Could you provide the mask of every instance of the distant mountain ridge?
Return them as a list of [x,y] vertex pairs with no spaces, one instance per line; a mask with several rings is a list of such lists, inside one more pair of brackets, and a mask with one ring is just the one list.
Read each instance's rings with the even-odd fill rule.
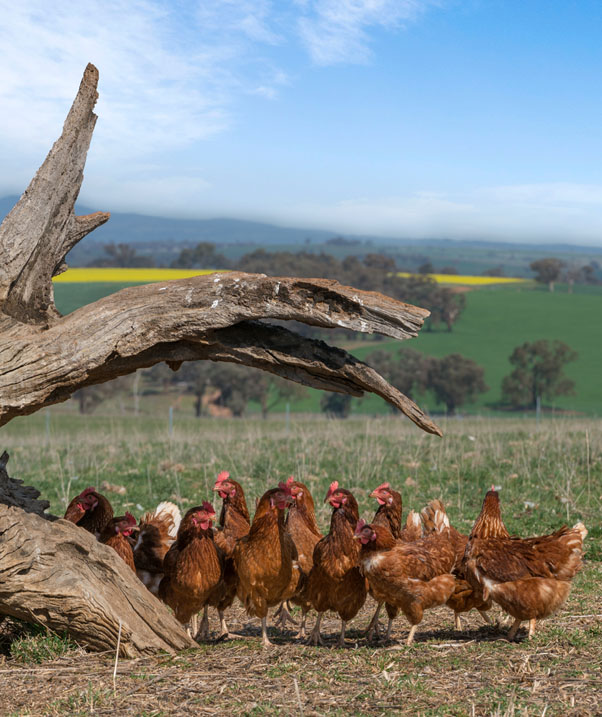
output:
[[[300,245],[309,240],[320,245],[338,234],[334,231],[285,227],[262,222],[225,218],[201,219],[183,219],[160,217],[131,213],[111,212],[111,220],[87,236],[82,242],[90,248],[113,242],[146,245],[171,243],[175,249],[205,241],[217,244],[233,244],[258,246],[281,245]],[[344,233],[345,238],[382,246],[409,247],[423,251],[429,247],[458,248],[469,248],[532,251],[539,255],[547,252],[551,255],[561,253],[602,254],[602,247],[582,246],[568,244],[533,244],[480,240],[460,240],[439,238],[425,239],[408,239],[363,235],[352,235]],[[18,200],[18,196],[0,197],[0,222]],[[76,204],[77,214],[86,214],[98,210]]]

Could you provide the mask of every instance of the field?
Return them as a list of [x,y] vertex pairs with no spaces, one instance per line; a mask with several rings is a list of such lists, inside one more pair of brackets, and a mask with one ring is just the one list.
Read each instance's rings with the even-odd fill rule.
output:
[[[508,359],[514,348],[524,342],[541,338],[564,341],[578,352],[578,360],[566,366],[566,373],[576,384],[575,396],[557,397],[547,410],[571,411],[591,416],[599,416],[602,403],[602,383],[599,379],[599,357],[602,353],[602,333],[598,330],[602,299],[602,287],[575,287],[575,292],[570,295],[562,285],[553,294],[540,287],[516,285],[482,287],[466,292],[466,309],[451,331],[444,330],[422,331],[418,337],[402,345],[414,348],[428,355],[441,356],[457,352],[472,359],[485,368],[485,380],[490,390],[479,396],[476,402],[462,407],[462,413],[491,413],[495,404],[499,402],[501,381],[512,369]],[[56,305],[62,313],[68,313],[83,305],[132,284],[108,283],[55,283]],[[372,350],[381,349],[396,352],[402,344],[397,341],[358,341],[348,344],[338,340],[338,344],[363,360]],[[387,414],[388,406],[377,396],[368,396],[363,399],[353,399],[353,412],[367,414]],[[304,399],[297,400],[290,408],[295,412],[318,412],[322,393],[310,390]],[[415,396],[421,406],[432,413],[444,410],[441,405],[437,406],[432,395]],[[280,404],[275,409],[284,411],[284,405]]]
[[325,622],[328,647],[316,648],[293,643],[292,632],[272,634],[277,645],[267,652],[260,649],[258,620],[248,620],[238,607],[232,614],[232,628],[244,637],[228,643],[208,644],[180,655],[119,661],[115,683],[113,679],[114,654],[89,655],[63,638],[5,620],[0,637],[0,709],[2,715],[214,714],[387,715],[594,715],[602,711],[602,601],[599,588],[602,575],[602,426],[599,420],[560,417],[543,421],[487,419],[442,422],[443,440],[422,433],[405,419],[357,417],[344,421],[292,416],[289,427],[284,420],[196,420],[177,416],[171,437],[165,421],[146,417],[52,415],[48,425],[43,412],[0,427],[1,446],[10,452],[9,474],[40,487],[55,513],[62,513],[68,499],[87,485],[106,481],[126,487],[126,495],[109,494],[116,509],[131,509],[136,515],[169,497],[185,509],[210,496],[216,473],[226,468],[244,484],[250,504],[268,487],[291,474],[309,485],[316,499],[318,523],[326,530],[330,514],[321,499],[333,478],[355,491],[363,517],[370,517],[375,509],[369,490],[387,479],[402,490],[405,508],[418,508],[435,496],[445,500],[452,523],[467,533],[491,482],[500,487],[504,518],[511,532],[534,535],[582,519],[589,530],[585,568],[575,579],[572,594],[560,613],[542,623],[533,642],[508,643],[497,626],[484,626],[477,614],[469,616],[464,633],[454,632],[452,613],[445,609],[429,611],[418,631],[416,645],[406,648],[407,624],[402,616],[395,623],[393,645],[367,645],[362,635],[374,606],[370,600],[348,630],[347,649],[333,647],[339,624],[334,618]]

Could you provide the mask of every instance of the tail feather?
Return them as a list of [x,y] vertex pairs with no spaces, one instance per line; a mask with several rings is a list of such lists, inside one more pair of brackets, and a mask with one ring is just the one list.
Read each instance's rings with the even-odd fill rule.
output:
[[181,520],[181,513],[179,508],[174,503],[167,501],[163,501],[157,506],[153,512],[149,512],[142,518],[141,522],[145,522],[149,523],[153,521],[160,521],[168,523],[168,533],[169,537],[175,540]]
[[439,499],[435,499],[422,509],[420,514],[424,525],[424,533],[427,535],[434,532],[440,532],[437,526],[436,517],[438,512],[446,518],[449,527],[449,523],[443,503]]

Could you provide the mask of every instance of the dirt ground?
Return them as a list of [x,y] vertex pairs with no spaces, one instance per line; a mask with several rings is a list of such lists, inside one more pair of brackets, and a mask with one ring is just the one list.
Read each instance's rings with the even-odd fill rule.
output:
[[[284,632],[273,629],[271,636],[276,646],[268,650],[261,649],[259,621],[248,620],[238,604],[230,611],[230,627],[244,639],[205,644],[175,656],[166,655],[119,661],[114,681],[115,654],[88,654],[76,647],[57,659],[36,664],[18,661],[9,649],[18,627],[8,619],[2,627],[0,666],[0,715],[261,715],[265,714],[334,715],[593,715],[602,713],[602,598],[593,587],[600,584],[602,566],[591,562],[577,579],[566,607],[556,616],[542,623],[533,641],[526,641],[524,629],[516,643],[507,642],[500,624],[505,618],[495,607],[491,614],[497,625],[485,625],[476,611],[466,617],[464,633],[453,631],[453,614],[445,608],[428,611],[411,648],[404,644],[408,628],[403,616],[397,619],[391,644],[366,645],[363,633],[375,604],[370,599],[350,626],[345,650],[334,647],[340,622],[332,616],[322,622],[328,647],[312,647],[294,642],[292,629]],[[217,635],[217,618],[211,615],[211,627]]]

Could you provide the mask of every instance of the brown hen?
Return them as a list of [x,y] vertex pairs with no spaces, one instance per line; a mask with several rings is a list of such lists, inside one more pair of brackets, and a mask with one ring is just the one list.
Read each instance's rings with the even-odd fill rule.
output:
[[[424,610],[445,604],[454,591],[455,579],[450,572],[454,562],[454,553],[449,540],[446,516],[437,511],[436,520],[437,531],[413,543],[401,543],[395,540],[389,531],[383,526],[366,524],[363,520],[358,521],[354,536],[361,545],[360,562],[361,568],[376,599],[401,610],[412,626],[407,639],[407,645],[412,643],[417,626],[422,620]],[[390,618],[387,634],[389,640],[392,622]]]
[[163,576],[163,560],[168,550],[175,541],[181,520],[180,510],[175,504],[167,501],[160,503],[153,512],[148,512],[140,519],[137,539],[133,551],[134,560],[137,575],[151,593],[158,597],[159,585]]
[[106,497],[99,493],[92,487],[88,487],[72,500],[66,510],[64,518],[78,525],[94,535],[98,539],[106,526],[113,517],[113,509],[110,503]]
[[267,491],[260,499],[248,534],[237,541],[233,554],[234,565],[238,578],[237,595],[249,615],[261,618],[262,630],[262,643],[264,647],[271,645],[267,632],[267,616],[268,608],[276,605],[281,601],[291,582],[293,571],[293,562],[297,556],[296,548],[290,535],[286,532],[284,524],[284,512],[293,501],[290,487],[285,483],[280,483],[278,487]]
[[218,611],[220,621],[221,639],[234,637],[229,631],[225,618],[225,612],[232,604],[236,596],[238,579],[232,555],[237,541],[248,534],[250,529],[250,519],[243,488],[238,482],[231,478],[227,471],[223,471],[218,474],[214,488],[223,501],[219,522],[219,527],[215,534],[215,542],[223,551],[225,556],[224,573],[224,587],[215,606]]
[[307,598],[318,614],[316,622],[309,639],[312,644],[323,644],[320,632],[320,623],[325,612],[330,610],[338,614],[342,622],[338,643],[339,647],[344,647],[346,623],[356,615],[365,602],[367,591],[367,584],[359,569],[359,546],[353,538],[354,528],[358,519],[358,505],[353,495],[347,490],[339,488],[338,481],[333,481],[330,486],[324,502],[329,502],[333,509],[329,533],[317,542],[313,554],[313,565],[308,578],[306,592]]
[[182,519],[175,543],[170,548],[163,561],[164,576],[159,586],[159,597],[173,609],[176,617],[183,624],[187,624],[188,633],[194,638],[207,639],[209,634],[206,609],[198,636],[195,617],[199,611],[207,606],[214,595],[223,586],[223,553],[215,544],[212,526],[212,522],[215,512],[211,504],[205,501],[201,506],[191,508]]
[[513,640],[522,621],[529,620],[528,638],[532,637],[537,619],[541,619],[555,612],[565,601],[570,591],[570,581],[582,566],[583,544],[587,531],[583,523],[577,523],[572,529],[564,526],[552,534],[525,539],[510,537],[502,520],[498,493],[493,488],[486,494],[481,512],[471,532],[464,557],[466,578],[474,589],[481,589],[486,600],[489,596],[515,619],[508,637]]
[[130,541],[130,537],[137,524],[134,516],[127,511],[125,515],[113,518],[108,522],[100,536],[100,542],[101,542],[114,549],[117,553],[134,572],[135,568],[133,553]]
[[[403,507],[401,494],[390,488],[390,484],[386,482],[377,487],[369,496],[378,500],[379,505],[371,525],[379,525],[389,529],[393,538],[401,542],[412,542],[422,537],[422,526],[420,517],[413,509],[407,514],[406,524],[402,529],[402,511]],[[370,642],[375,635],[378,639],[380,631],[379,617],[383,602],[379,602],[367,629],[367,637]],[[386,604],[385,608],[390,622],[398,615],[398,608],[390,604]],[[370,591],[370,596],[375,598]]]

